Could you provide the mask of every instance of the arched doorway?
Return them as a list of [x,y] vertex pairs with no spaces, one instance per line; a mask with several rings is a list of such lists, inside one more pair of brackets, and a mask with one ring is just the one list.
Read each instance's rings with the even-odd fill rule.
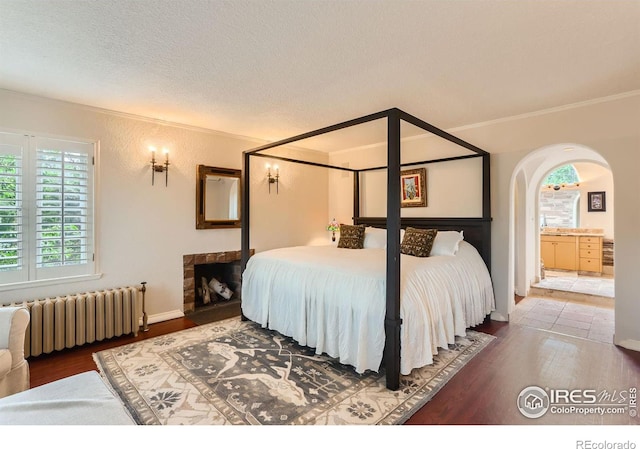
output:
[[[538,213],[540,217],[540,244],[541,264],[546,268],[541,270],[540,277],[532,286],[530,293],[561,297],[613,306],[614,289],[613,270],[614,215],[613,194],[613,178],[611,170],[599,164],[573,161],[552,170],[544,180],[540,188],[540,198],[538,204]],[[590,200],[595,202],[603,200],[602,204],[591,204]]]
[[[593,149],[578,144],[564,143],[543,147],[528,154],[515,168],[511,180],[510,228],[512,255],[510,259],[510,277],[513,281],[513,287],[515,295],[526,296],[530,289],[531,285],[540,279],[540,237],[541,217],[539,213],[539,206],[540,188],[545,178],[554,168],[571,163],[583,163],[596,164],[610,171],[607,161]],[[509,307],[510,318],[515,309],[515,297]],[[608,193],[612,199],[612,191]],[[582,207],[588,207],[585,203]],[[587,199],[585,194],[584,203]]]

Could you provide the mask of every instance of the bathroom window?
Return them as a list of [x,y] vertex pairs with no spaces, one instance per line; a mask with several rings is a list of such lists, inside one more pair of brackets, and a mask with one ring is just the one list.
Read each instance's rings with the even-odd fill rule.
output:
[[580,192],[579,187],[580,181],[578,174],[573,165],[569,164],[560,167],[550,172],[541,185],[539,204],[540,222],[540,227],[574,228],[580,226],[579,220],[580,214]]

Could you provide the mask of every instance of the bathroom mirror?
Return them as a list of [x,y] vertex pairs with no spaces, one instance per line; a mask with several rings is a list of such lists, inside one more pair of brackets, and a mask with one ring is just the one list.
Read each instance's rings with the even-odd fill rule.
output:
[[196,197],[196,229],[224,228],[240,227],[241,197],[241,170],[198,165],[197,170]]

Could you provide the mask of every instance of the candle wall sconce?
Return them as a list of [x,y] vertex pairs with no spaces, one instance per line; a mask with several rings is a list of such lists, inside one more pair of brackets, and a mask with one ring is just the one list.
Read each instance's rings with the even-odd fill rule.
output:
[[164,163],[157,163],[155,156],[157,149],[153,146],[149,146],[152,156],[151,162],[152,172],[152,185],[154,185],[155,175],[156,172],[161,173],[165,172],[165,186],[168,186],[168,169],[170,164],[169,161],[169,150],[165,148],[162,150],[165,157]]
[[[276,194],[278,194],[279,176],[279,169],[278,165],[274,165],[273,167],[269,164],[266,165],[267,171],[267,177],[269,189],[269,194],[270,192],[271,184],[275,183],[276,187]],[[272,169],[274,170],[275,175],[272,174]]]

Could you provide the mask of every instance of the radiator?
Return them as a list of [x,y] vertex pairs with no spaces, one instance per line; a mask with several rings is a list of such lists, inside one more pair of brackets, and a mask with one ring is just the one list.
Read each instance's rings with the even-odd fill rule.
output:
[[136,287],[124,287],[114,289],[61,296],[53,298],[39,299],[11,305],[28,307],[31,317],[25,341],[25,357],[36,356],[95,342],[132,333],[137,337],[139,326],[140,314],[140,290]]

